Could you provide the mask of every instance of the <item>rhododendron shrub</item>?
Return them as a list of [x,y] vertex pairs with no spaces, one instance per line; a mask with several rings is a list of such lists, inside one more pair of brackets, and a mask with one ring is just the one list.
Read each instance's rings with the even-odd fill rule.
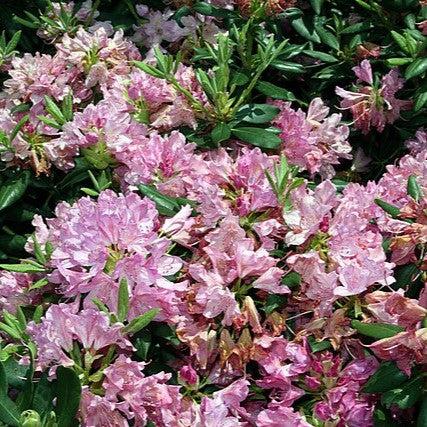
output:
[[427,410],[424,388],[427,359],[427,62],[425,58],[427,10],[426,1],[258,0],[67,2],[41,0],[0,3],[0,83],[0,425],[18,427],[238,427],[323,427],[426,426]]

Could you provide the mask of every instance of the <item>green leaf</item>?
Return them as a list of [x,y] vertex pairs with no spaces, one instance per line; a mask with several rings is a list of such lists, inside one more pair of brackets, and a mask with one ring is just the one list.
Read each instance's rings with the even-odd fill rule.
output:
[[259,124],[269,122],[275,118],[279,112],[279,108],[273,105],[267,104],[248,104],[241,107],[236,114],[236,120],[243,121],[250,123]]
[[327,340],[317,341],[314,337],[310,336],[308,340],[310,347],[313,353],[314,353],[328,349],[332,347],[331,343]]
[[270,131],[261,128],[249,127],[239,127],[232,130],[233,135],[238,138],[253,145],[263,148],[270,149],[274,149],[279,147],[282,141],[279,137]]
[[320,25],[316,25],[315,27],[316,31],[320,38],[322,42],[330,47],[335,50],[338,51],[340,48],[339,42],[337,38],[334,34],[329,31],[325,29]]
[[4,422],[7,426],[12,427],[19,427],[19,422],[20,412],[18,409],[16,404],[6,395],[2,395],[0,398],[0,421]]
[[0,362],[0,396],[5,395],[7,394],[8,390],[8,385],[6,373],[4,366],[2,362]]
[[309,50],[304,50],[303,53],[309,56],[327,63],[333,63],[338,61],[338,59],[331,55],[326,53],[317,51]]
[[9,179],[0,185],[0,210],[2,210],[16,202],[23,196],[28,186],[31,175],[29,171],[24,171],[14,177]]
[[341,31],[341,34],[353,34],[362,32],[367,30],[371,28],[372,27],[372,23],[368,20],[368,21],[361,22],[348,26]]
[[160,311],[160,309],[155,308],[149,310],[143,314],[134,319],[124,328],[123,327],[123,332],[129,334],[134,334],[136,333],[147,326],[157,315]]
[[143,330],[139,335],[137,339],[135,340],[134,345],[136,349],[136,353],[138,357],[142,360],[146,360],[151,346],[152,336],[151,332],[148,330]]
[[270,294],[267,298],[267,299],[264,306],[264,310],[267,316],[271,314],[276,309],[284,306],[286,302],[286,297],[282,295],[274,294]]
[[207,3],[203,2],[198,2],[191,8],[196,12],[202,14],[202,15],[211,16],[222,18],[227,17],[232,15],[236,15],[236,13],[232,11],[223,8],[219,8]]
[[393,30],[392,29],[391,34],[393,38],[400,48],[404,53],[409,53],[407,46],[406,40],[404,36]]
[[149,198],[155,202],[157,209],[161,215],[170,216],[174,216],[183,204],[181,204],[175,199],[171,197],[164,195],[158,191],[152,186],[141,184],[137,186],[141,193]]
[[291,24],[297,32],[299,34],[304,38],[311,41],[316,43],[320,43],[321,41],[318,34],[314,30],[310,31],[307,27],[303,19],[303,18],[300,17],[291,21]]
[[157,78],[163,78],[165,77],[164,73],[153,66],[147,64],[141,61],[133,61],[134,65],[146,73],[153,76]]
[[45,272],[45,270],[42,266],[38,266],[31,264],[0,264],[0,269],[3,269],[7,271],[23,273],[38,273]]
[[351,325],[356,330],[363,335],[378,339],[388,338],[393,336],[405,330],[403,327],[397,325],[382,323],[364,323],[360,321],[356,320],[352,320]]
[[119,289],[118,294],[118,300],[117,317],[120,322],[123,322],[127,317],[128,312],[129,308],[129,292],[127,280],[123,277],[120,281]]
[[423,385],[424,381],[422,375],[410,380],[398,388],[388,391],[383,394],[381,398],[381,402],[388,408],[393,405],[397,405],[400,409],[407,409],[413,407],[416,403],[423,393]]
[[417,421],[416,427],[423,427],[427,426],[427,395],[425,395],[422,402],[418,416]]
[[231,130],[228,124],[224,123],[218,123],[211,132],[211,137],[213,142],[215,143],[219,143],[230,138],[231,134]]
[[405,65],[411,62],[412,62],[413,59],[411,58],[388,58],[387,60],[386,58],[386,63],[391,67],[397,67],[403,65]]
[[427,91],[425,92],[419,93],[419,94],[415,96],[415,98],[414,111],[417,112],[423,108],[427,102]]
[[423,73],[427,70],[427,58],[417,58],[413,63],[408,66],[405,72],[405,79],[408,80],[419,75]]
[[306,72],[305,68],[302,64],[287,61],[275,60],[271,62],[271,66],[285,73],[294,74],[302,74]]
[[56,120],[57,123],[61,125],[65,123],[66,121],[64,116],[61,110],[49,96],[45,96],[44,98],[46,111],[50,113],[52,117]]
[[283,277],[281,281],[282,284],[288,286],[289,288],[293,288],[298,287],[301,283],[301,276],[299,273],[295,272],[291,272],[289,273]]
[[10,426],[19,426],[19,412],[17,406],[8,396],[8,383],[5,369],[3,363],[0,362],[0,420]]
[[81,395],[81,386],[79,378],[73,369],[62,367],[64,366],[59,366],[56,371],[57,379],[55,383],[55,394],[57,399],[56,404],[55,411],[57,418],[58,427],[68,427],[72,425],[79,406]]
[[279,99],[291,101],[295,101],[296,98],[292,92],[280,87],[268,82],[263,81],[259,81],[256,86],[259,91],[265,95],[275,99]]
[[373,201],[380,207],[393,218],[397,218],[400,214],[400,210],[399,208],[384,201],[380,199],[377,198]]
[[408,379],[408,376],[403,373],[396,365],[395,362],[383,362],[378,369],[369,379],[362,390],[367,393],[382,393],[388,391],[397,387]]
[[417,181],[417,177],[413,175],[412,175],[408,178],[407,187],[407,194],[413,198],[414,200],[418,202],[422,197],[423,196],[421,188]]
[[324,0],[310,0],[311,5],[316,14],[319,15],[321,11],[321,10]]

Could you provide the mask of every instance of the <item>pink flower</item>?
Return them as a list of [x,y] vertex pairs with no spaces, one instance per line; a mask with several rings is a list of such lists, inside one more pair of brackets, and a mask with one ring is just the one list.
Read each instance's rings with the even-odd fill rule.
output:
[[192,418],[192,410],[183,400],[179,392],[180,387],[166,384],[172,375],[163,372],[150,376],[146,376],[141,372],[144,364],[135,362],[121,354],[116,361],[105,370],[105,379],[103,385],[108,401],[117,402],[117,406],[126,414],[128,418],[135,418],[136,425],[144,426],[148,419],[161,427],[178,426],[174,420]]
[[360,129],[366,135],[372,127],[376,128],[379,132],[382,132],[386,124],[391,124],[400,117],[400,110],[407,109],[410,105],[410,101],[404,101],[395,98],[396,92],[403,87],[404,80],[399,78],[398,71],[393,69],[389,73],[382,77],[381,86],[374,84],[371,66],[369,61],[365,59],[360,65],[353,68],[354,73],[358,77],[359,81],[369,84],[358,88],[358,92],[353,92],[345,90],[337,86],[336,93],[342,98],[341,105],[342,108],[351,110],[356,128]]
[[121,330],[123,325],[119,324],[111,325],[107,316],[95,309],[88,309],[78,312],[78,300],[77,303],[52,305],[47,311],[39,324],[32,322],[28,324],[27,330],[37,346],[38,350],[37,365],[43,369],[55,365],[73,366],[74,362],[70,355],[73,349],[73,342],[77,341],[85,349],[93,355],[98,351],[105,349],[111,345],[115,345],[120,348],[129,350],[133,348],[131,344],[122,334]]
[[333,114],[327,118],[329,110],[320,98],[316,98],[311,101],[306,115],[302,110],[292,110],[290,102],[274,101],[273,104],[280,108],[279,115],[271,122],[283,132],[279,135],[283,141],[283,150],[289,162],[309,171],[311,175],[318,173],[325,178],[330,178],[334,176],[335,172],[332,166],[339,164],[340,158],[350,159],[351,147],[347,140],[349,133],[349,128],[345,125],[340,124],[341,120],[341,114]]
[[129,72],[129,67],[128,63],[133,60],[138,60],[142,57],[134,44],[124,38],[123,30],[117,31],[112,38],[109,38],[106,29],[101,26],[93,34],[80,27],[74,37],[72,37],[66,33],[61,40],[56,46],[60,56],[69,63],[75,65],[86,74],[86,85],[89,87],[109,82],[112,77],[117,74],[125,74]]
[[200,422],[195,425],[206,426],[213,426],[235,427],[244,425],[240,420],[240,415],[248,416],[246,412],[240,405],[241,402],[246,399],[249,392],[249,382],[244,379],[240,379],[221,390],[213,393],[212,398],[204,397],[200,405],[198,420]]
[[108,400],[107,398],[96,395],[90,392],[87,387],[83,387],[78,416],[82,423],[82,426],[87,427],[97,427],[101,426],[106,427],[128,427],[129,425],[123,413],[118,410],[119,405]]
[[195,148],[195,144],[187,143],[184,136],[177,131],[173,131],[170,135],[163,137],[156,133],[152,133],[145,137],[142,135],[138,138],[132,139],[132,143],[127,145],[126,150],[117,153],[116,158],[124,165],[118,169],[119,175],[123,176],[124,182],[133,185],[142,184],[154,184],[158,188],[160,192],[173,197],[181,197],[186,196],[188,189],[192,188],[194,180],[197,179],[198,168],[203,165],[194,152]]
[[180,27],[176,21],[172,19],[170,19],[174,13],[171,9],[167,9],[163,12],[157,11],[150,11],[147,9],[143,9],[139,8],[139,14],[145,18],[146,22],[140,26],[134,26],[135,32],[133,39],[135,42],[140,43],[149,48],[155,45],[160,45],[163,40],[169,42],[174,42],[184,37],[188,33],[185,29]]
[[389,338],[385,338],[375,342],[369,346],[378,358],[385,360],[390,360],[395,361],[398,367],[409,376],[411,371],[412,366],[416,363],[421,364],[427,363],[427,328],[423,328],[416,331],[401,332]]
[[291,210],[285,210],[283,216],[285,222],[291,230],[286,234],[285,239],[286,244],[291,245],[299,245],[305,242],[307,238],[319,231],[322,222],[326,217],[330,217],[329,212],[337,204],[336,191],[335,186],[329,181],[323,181],[314,191],[308,190],[304,184],[291,192],[291,198],[292,206]]
[[274,406],[270,409],[267,409],[260,412],[257,417],[257,427],[309,427],[312,426],[297,412],[295,412],[293,408],[281,405],[279,406]]
[[117,303],[118,281],[126,277],[129,288],[130,300],[130,318],[135,317],[150,308],[157,307],[162,309],[158,319],[167,318],[171,321],[181,310],[180,294],[186,289],[186,282],[172,283],[163,276],[172,276],[182,267],[182,261],[178,258],[166,254],[170,243],[166,238],[160,238],[157,233],[159,224],[157,211],[153,202],[148,199],[142,199],[136,194],[118,195],[106,189],[95,201],[87,197],[79,199],[73,206],[63,202],[56,207],[56,218],[46,220],[48,226],[35,222],[38,241],[44,245],[48,240],[54,247],[50,262],[53,271],[50,277],[52,282],[61,284],[61,291],[68,297],[90,292],[87,304],[95,296],[108,305],[112,311],[116,311]]
[[0,311],[5,310],[14,314],[19,305],[29,305],[32,301],[33,292],[28,292],[29,287],[33,284],[33,279],[29,274],[4,271],[0,271]]
[[380,322],[400,325],[406,328],[414,328],[427,314],[427,310],[419,305],[417,300],[406,298],[403,294],[403,290],[399,289],[397,292],[388,292],[376,291],[366,295],[365,299],[368,304],[367,307]]
[[406,147],[410,150],[410,154],[414,156],[422,152],[427,150],[427,131],[423,128],[421,128],[417,130],[417,131],[414,138],[410,139],[408,139],[405,143]]
[[97,105],[90,104],[81,112],[76,113],[72,121],[65,124],[59,137],[45,144],[49,156],[61,169],[68,169],[73,166],[73,159],[81,149],[91,149],[93,152],[87,151],[87,158],[102,168],[114,163],[113,154],[119,158],[123,156],[122,152],[128,152],[130,145],[146,135],[146,128],[132,120],[129,114],[117,110],[113,103],[101,100]]
[[252,149],[243,148],[238,154],[235,160],[223,149],[211,152],[204,157],[204,161],[197,170],[198,180],[195,176],[193,188],[188,196],[200,203],[198,210],[202,215],[203,220],[206,225],[211,226],[222,217],[232,212],[242,217],[254,212],[264,211],[271,207],[277,207],[277,198],[272,190],[265,173],[266,169],[271,171],[275,158],[268,156],[258,148]]

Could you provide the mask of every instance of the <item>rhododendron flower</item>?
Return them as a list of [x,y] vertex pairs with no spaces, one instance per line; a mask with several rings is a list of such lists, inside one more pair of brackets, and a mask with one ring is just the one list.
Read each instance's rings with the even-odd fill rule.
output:
[[379,365],[374,357],[366,357],[368,358],[356,360],[350,364],[338,374],[338,380],[335,386],[327,390],[325,401],[316,404],[314,408],[314,413],[320,420],[325,421],[338,422],[339,426],[343,421],[346,426],[353,427],[373,426],[372,417],[374,407],[375,399],[360,392],[363,385],[367,380],[377,369]]
[[412,366],[416,363],[421,364],[427,363],[427,328],[423,328],[415,331],[413,330],[399,333],[389,338],[385,338],[375,342],[369,346],[377,357],[384,360],[390,360],[395,362],[399,368],[409,376],[411,371]]
[[207,397],[203,398],[200,406],[196,425],[205,426],[218,426],[220,425],[225,427],[244,426],[244,423],[240,421],[240,415],[248,416],[245,410],[239,405],[249,395],[248,381],[244,379],[239,379],[225,388],[214,393],[211,398]]
[[74,165],[73,158],[78,154],[80,149],[89,149],[86,154],[88,159],[97,166],[104,168],[110,163],[114,163],[114,159],[110,156],[125,151],[132,142],[146,135],[146,128],[132,120],[129,114],[118,111],[111,102],[101,101],[96,105],[90,104],[81,112],[76,113],[72,121],[65,124],[59,137],[44,145],[51,159],[62,169],[68,169]]
[[335,186],[329,181],[325,181],[317,187],[314,191],[307,189],[305,185],[297,188],[291,194],[292,210],[285,210],[283,215],[285,223],[291,230],[286,234],[285,239],[286,244],[291,245],[299,245],[305,242],[307,238],[314,234],[322,228],[322,224],[330,219],[329,211],[338,203]]
[[34,281],[30,274],[21,273],[17,273],[5,271],[0,271],[0,311],[5,310],[14,313],[19,305],[29,305],[32,301],[32,293],[27,291]]
[[53,305],[49,308],[39,324],[29,323],[27,329],[29,334],[36,344],[38,349],[37,364],[40,368],[44,369],[48,367],[61,365],[66,366],[73,366],[75,362],[72,358],[73,342],[75,341],[94,356],[97,352],[105,349],[112,345],[129,350],[133,348],[130,342],[125,338],[121,332],[123,325],[119,324],[110,325],[108,316],[94,309],[83,310],[79,312],[77,303]]
[[195,144],[187,143],[184,136],[177,131],[173,131],[170,135],[163,137],[156,133],[152,133],[145,137],[143,136],[135,137],[134,142],[128,144],[126,150],[117,153],[116,158],[124,165],[118,169],[118,174],[123,176],[125,182],[132,185],[142,184],[154,184],[158,189],[162,193],[173,197],[186,196],[188,189],[192,189],[194,180],[196,180],[199,169],[203,167],[203,162],[194,154]]
[[[248,216],[252,213],[261,212],[277,205],[277,198],[272,189],[265,174],[266,169],[271,171],[275,158],[268,156],[257,148],[251,150],[244,147],[234,160],[224,149],[209,153],[204,159],[205,163],[200,165],[196,174],[203,177],[203,181],[195,177],[193,187],[188,196],[199,203],[198,210],[202,215],[204,223],[209,227],[221,218],[233,213],[241,217]],[[255,218],[250,225],[260,224]]]
[[72,92],[75,99],[85,99],[88,95],[88,91],[82,87],[77,80],[78,70],[67,66],[68,65],[66,60],[57,55],[53,56],[45,54],[36,53],[34,56],[27,53],[22,57],[16,57],[12,60],[10,69],[8,71],[10,78],[4,82],[5,92],[11,99],[20,99],[23,103],[31,101],[35,104],[42,102],[45,95],[47,95],[59,100],[63,99],[64,96]]
[[[130,74],[125,76],[119,75],[115,77],[111,84],[102,86],[105,99],[116,104],[119,110],[129,112],[137,122],[147,124],[156,129],[169,130],[184,125],[195,127],[196,121],[195,112],[186,98],[171,85],[164,80],[149,75],[138,69],[133,69]],[[193,69],[180,63],[175,76],[180,85],[191,92],[193,97],[207,107],[208,101],[195,76]]]
[[[192,410],[191,405],[183,399],[179,392],[179,386],[169,385],[165,383],[170,379],[171,375],[163,372],[149,376],[145,376],[142,372],[145,363],[135,362],[121,354],[118,359],[105,370],[105,374],[106,378],[103,383],[106,398],[110,401],[116,402],[118,407],[129,417],[135,419],[136,425],[145,425],[147,418],[159,426],[165,427],[176,424],[170,424],[176,419],[182,419],[184,425],[191,426]],[[188,424],[184,422],[188,418]]]
[[189,34],[184,28],[181,28],[175,20],[171,19],[175,11],[168,9],[162,12],[158,11],[151,11],[143,5],[139,5],[137,10],[139,15],[147,21],[140,26],[134,25],[135,34],[131,39],[137,43],[140,43],[149,48],[156,45],[160,45],[162,41],[175,42]]
[[258,415],[256,421],[256,425],[259,427],[308,427],[312,426],[307,422],[304,419],[299,413],[294,411],[292,407],[286,407],[282,405],[276,405],[272,404],[270,409],[262,410]]
[[83,387],[78,415],[83,427],[96,427],[100,426],[109,427],[128,427],[129,424],[124,414],[119,411],[120,405],[109,401],[107,398],[96,395],[90,392],[87,387]]
[[341,108],[351,110],[353,117],[355,126],[362,131],[366,135],[372,127],[376,128],[379,132],[383,131],[386,124],[391,124],[399,118],[401,110],[407,109],[411,105],[410,101],[404,101],[395,98],[396,92],[403,87],[404,80],[400,78],[397,70],[393,69],[389,73],[382,77],[381,83],[374,83],[371,65],[369,61],[365,59],[360,65],[353,68],[354,73],[358,77],[359,81],[368,84],[359,88],[357,92],[353,92],[345,90],[340,87],[336,86],[336,93],[343,99],[341,102]]
[[332,165],[338,165],[341,158],[351,159],[351,147],[347,140],[349,133],[349,127],[341,123],[341,115],[334,113],[328,117],[329,109],[320,98],[316,98],[311,101],[306,115],[300,108],[296,111],[291,108],[291,102],[276,101],[272,103],[281,109],[279,113],[272,122],[277,127],[282,131],[280,137],[283,142],[283,151],[289,162],[309,171],[311,175],[318,173],[325,178],[330,178],[334,176],[335,172]]
[[88,292],[105,303],[114,311],[117,306],[118,281],[122,278],[126,278],[129,286],[130,298],[130,316],[137,316],[149,308],[158,307],[162,309],[161,317],[170,319],[179,312],[180,299],[179,294],[186,289],[186,282],[173,284],[164,277],[173,275],[180,270],[182,263],[178,258],[166,254],[170,242],[165,238],[160,238],[157,233],[158,225],[158,215],[154,203],[147,199],[141,199],[138,195],[131,193],[125,196],[107,190],[102,192],[96,202],[87,197],[81,199],[71,206],[64,202],[56,207],[56,218],[48,219],[46,226],[37,218],[35,223],[37,239],[42,244],[49,242],[54,248],[49,264],[53,271],[50,277],[52,282],[61,284],[61,290],[67,297]]
[[98,84],[107,83],[113,75],[121,74],[125,74],[129,72],[129,61],[141,59],[141,55],[135,45],[124,38],[123,30],[119,30],[114,34],[113,38],[109,38],[107,33],[104,27],[100,27],[92,34],[81,28],[77,32],[73,38],[66,33],[61,41],[56,47],[61,56],[68,62],[80,68],[86,75],[86,86],[92,87]]
[[427,131],[423,128],[421,128],[417,130],[417,131],[414,138],[410,139],[408,139],[405,143],[406,147],[410,150],[410,155],[414,156],[422,152],[423,151],[427,151]]
[[403,290],[401,289],[395,292],[390,292],[376,291],[366,295],[365,299],[368,304],[367,307],[375,316],[380,322],[395,324],[408,328],[414,328],[427,314],[427,310],[419,305],[415,299],[406,298],[403,294]]

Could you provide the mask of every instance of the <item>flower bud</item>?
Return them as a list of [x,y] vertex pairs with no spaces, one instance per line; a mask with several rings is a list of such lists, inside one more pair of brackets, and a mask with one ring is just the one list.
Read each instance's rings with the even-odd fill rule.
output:
[[41,421],[40,416],[36,411],[32,410],[27,410],[23,412],[22,412],[20,416],[20,427],[41,427],[42,425]]

